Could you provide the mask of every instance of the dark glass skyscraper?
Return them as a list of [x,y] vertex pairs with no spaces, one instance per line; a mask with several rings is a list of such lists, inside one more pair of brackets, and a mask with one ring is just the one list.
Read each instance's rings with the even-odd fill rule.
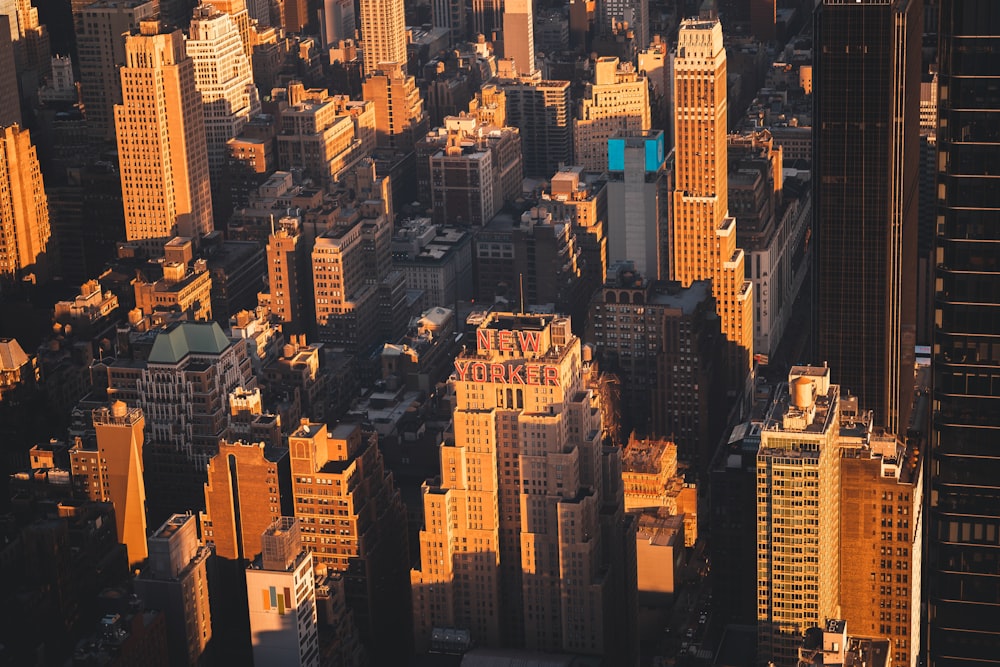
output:
[[928,665],[932,667],[1000,664],[1000,4],[994,0],[941,0],[939,45],[938,199],[937,206],[935,328],[933,336],[934,400],[935,407],[929,502],[929,548],[925,584],[928,595]]
[[912,394],[919,159],[919,103],[922,0],[824,0],[816,12],[814,90],[814,206],[816,242],[817,360],[827,361],[843,391],[857,395],[863,407],[874,410],[875,421],[895,432],[904,431]]

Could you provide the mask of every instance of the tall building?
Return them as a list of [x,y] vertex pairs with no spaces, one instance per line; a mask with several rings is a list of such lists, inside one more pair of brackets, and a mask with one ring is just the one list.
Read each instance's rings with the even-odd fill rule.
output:
[[138,29],[141,21],[151,20],[155,17],[158,5],[154,0],[101,0],[88,4],[73,3],[80,81],[80,94],[85,110],[88,132],[92,137],[105,141],[115,141],[114,105],[122,103],[122,81],[118,70],[126,61],[124,33],[131,33]]
[[635,42],[642,48],[649,44],[650,39],[649,22],[649,0],[597,0],[595,11],[595,18],[596,30],[598,34],[606,37],[629,29],[635,34]]
[[893,434],[871,429],[871,415],[852,424],[847,423],[847,411],[842,409],[840,446],[841,450],[840,532],[841,546],[841,616],[858,635],[888,638],[892,664],[915,667],[920,664],[921,608],[921,587],[924,523],[922,511],[924,486],[920,445],[901,443]]
[[411,572],[418,649],[426,647],[435,628],[457,628],[468,632],[478,645],[610,656],[618,666],[636,662],[636,637],[625,630],[634,627],[637,608],[633,517],[624,515],[620,449],[601,447],[601,414],[583,381],[580,340],[572,334],[569,318],[493,312],[480,319],[476,332],[476,347],[458,356],[451,382],[455,390],[454,435],[440,447],[441,476],[423,484],[423,527],[419,534],[420,566]]
[[470,36],[482,34],[488,39],[492,39],[497,30],[503,30],[503,16],[504,2],[500,0],[472,0],[472,10],[470,18]]
[[650,130],[651,124],[649,84],[645,76],[637,72],[631,63],[620,63],[617,57],[600,57],[594,64],[593,81],[587,84],[584,95],[580,100],[576,117],[573,122],[574,154],[576,163],[591,171],[601,173],[608,169],[607,141],[619,133],[636,134]]
[[361,28],[361,37],[363,41],[363,71],[366,76],[374,73],[385,64],[396,63],[404,72],[408,61],[406,43],[406,26],[403,0],[361,0],[359,5]]
[[71,471],[75,486],[90,500],[114,504],[118,542],[127,546],[129,566],[141,564],[148,556],[146,532],[146,499],[143,468],[144,417],[141,409],[128,407],[123,401],[114,401],[111,406],[93,410],[93,425],[96,432],[96,444],[92,447],[80,440],[70,450]]
[[503,54],[505,59],[512,60],[516,73],[521,76],[531,76],[535,71],[534,26],[533,13],[533,6],[534,0],[505,0],[503,4]]
[[790,370],[788,384],[781,387],[764,420],[756,459],[758,663],[786,667],[796,667],[803,631],[836,616],[840,590],[841,541],[840,534],[840,454],[838,443],[840,424],[840,387],[830,383],[830,368],[795,366]]
[[292,509],[288,452],[285,448],[267,445],[263,442],[228,441],[224,439],[219,442],[219,453],[209,460],[205,488],[205,511],[199,516],[204,543],[213,546],[216,556],[230,560],[253,561],[259,554],[259,537],[273,522]]
[[279,220],[276,228],[269,237],[266,248],[270,297],[269,306],[272,314],[282,325],[283,331],[293,334],[303,332],[311,323],[310,313],[312,308],[311,282],[309,278],[309,241],[302,231],[299,218],[285,216]]
[[739,391],[749,371],[753,352],[753,315],[752,284],[745,279],[744,252],[736,246],[736,221],[728,212],[726,135],[728,118],[726,60],[721,23],[717,20],[688,19],[681,22],[676,55],[673,65],[675,161],[675,182],[673,195],[671,277],[687,285],[696,280],[711,279],[723,333],[727,341],[728,388]]
[[669,202],[668,193],[669,181],[665,166],[664,141],[662,130],[641,132],[622,132],[607,141],[608,203],[607,249],[609,266],[622,261],[633,261],[638,272],[651,280],[661,279],[662,255],[661,233],[665,227]]
[[254,666],[259,667],[318,667],[321,663],[318,633],[315,581],[312,555],[302,544],[298,519],[286,516],[277,517],[261,532],[259,550],[261,555],[246,571],[246,583]]
[[[115,121],[126,222],[126,238],[130,241],[145,241],[152,244],[179,235],[198,239],[213,230],[211,193],[201,97],[196,88],[193,60],[185,54],[183,34],[178,30],[162,33],[158,21],[140,21],[140,32],[125,37],[126,63],[120,70],[124,103],[115,105]],[[151,192],[163,193],[152,197]]]
[[550,177],[549,186],[542,191],[542,202],[556,220],[569,220],[581,251],[581,279],[592,293],[603,283],[607,274],[607,219],[608,215],[607,182],[602,176],[586,175],[583,168],[578,166],[568,166],[562,168]]
[[[14,42],[11,35],[11,17],[0,13],[0,89],[8,91],[17,91],[18,85],[15,61]],[[19,95],[10,94],[0,97],[0,127],[22,123]]]
[[421,96],[414,77],[407,74],[405,62],[399,63],[380,63],[375,70],[366,70],[367,75],[363,83],[363,99],[372,102],[375,108],[376,144],[381,148],[388,148],[406,152],[410,151],[418,140],[426,133],[428,121]]
[[0,280],[9,281],[33,276],[44,279],[48,272],[46,255],[50,237],[50,229],[48,204],[38,160],[36,148],[32,143],[29,131],[16,125],[1,128],[0,143]]
[[563,165],[572,163],[573,140],[572,135],[572,112],[569,81],[550,81],[536,79],[511,79],[501,82],[501,87],[507,97],[506,120],[508,125],[519,128],[521,136],[524,173],[525,177],[548,178]]
[[920,70],[923,9],[921,1],[879,0],[857,3],[826,0],[820,4],[815,15],[813,208],[816,255],[815,305],[818,358],[828,361],[842,387],[859,397],[861,405],[874,411],[876,422],[897,433],[905,432],[912,390],[916,295],[916,244],[918,207]]
[[1000,26],[996,5],[985,0],[940,0],[939,89],[937,221],[933,351],[934,421],[929,501],[929,562],[926,571],[928,614],[927,664],[933,667],[992,662],[1000,652],[1000,595],[995,582],[994,553],[999,542],[1000,498],[994,472],[1000,463],[996,434],[1000,426],[1000,323],[997,319],[998,304],[997,243],[1000,234],[993,174],[1000,149],[1000,137],[993,129],[1000,123],[1000,95],[993,84],[997,70],[994,63]]
[[409,591],[407,579],[408,558],[405,509],[391,473],[385,469],[376,431],[363,430],[359,424],[340,423],[332,427],[304,421],[289,438],[295,514],[301,528],[303,545],[310,551],[317,570],[344,575],[347,605],[352,609],[364,642],[376,664],[398,664],[411,654]]
[[149,557],[145,566],[134,581],[135,591],[149,608],[162,610],[166,616],[168,657],[171,667],[202,665],[212,634],[207,565],[212,551],[200,543],[197,534],[197,520],[191,514],[172,514],[148,539]]
[[229,151],[227,142],[238,136],[251,117],[260,113],[260,104],[249,57],[245,52],[238,25],[233,17],[218,10],[212,4],[203,4],[195,8],[189,29],[189,36],[184,43],[187,56],[193,61],[195,86],[201,97],[203,111],[209,174],[213,184],[220,186]]

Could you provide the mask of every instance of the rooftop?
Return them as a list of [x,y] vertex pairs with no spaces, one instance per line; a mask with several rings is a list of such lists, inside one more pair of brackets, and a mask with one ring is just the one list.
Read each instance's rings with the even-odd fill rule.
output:
[[175,364],[190,354],[206,354],[219,355],[232,344],[217,322],[179,322],[158,333],[148,358],[149,363],[158,363]]

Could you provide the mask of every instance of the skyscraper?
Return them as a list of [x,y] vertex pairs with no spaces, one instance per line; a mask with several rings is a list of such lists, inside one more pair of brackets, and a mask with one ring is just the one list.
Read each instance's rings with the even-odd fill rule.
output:
[[593,81],[587,84],[584,96],[579,103],[577,116],[573,122],[574,154],[576,163],[593,172],[602,173],[608,168],[607,141],[614,135],[627,132],[632,134],[649,131],[651,124],[649,85],[645,76],[637,72],[631,63],[620,63],[618,57],[600,57],[594,64]]
[[677,55],[673,66],[675,161],[675,187],[673,198],[671,277],[686,286],[695,280],[711,279],[721,323],[722,332],[727,341],[728,387],[737,390],[748,373],[753,352],[752,284],[745,279],[743,250],[736,247],[736,221],[728,212],[727,124],[728,120],[726,60],[721,23],[716,19],[688,19],[682,21],[678,35]]
[[48,205],[38,161],[36,148],[32,143],[29,131],[16,125],[0,128],[0,208],[0,280],[16,280],[31,274],[43,278],[47,272],[46,253],[50,237]]
[[661,230],[667,214],[668,183],[665,168],[664,140],[662,130],[618,133],[607,141],[608,195],[608,266],[623,261],[632,261],[636,270],[649,281],[661,278]]
[[906,417],[912,397],[912,354],[915,331],[916,246],[919,162],[919,110],[922,1],[874,0],[862,3],[824,0],[815,15],[814,112],[814,232],[816,236],[816,335],[819,357],[830,364],[844,390],[858,396],[864,409],[874,410],[876,422],[894,432],[906,432]]
[[130,33],[138,28],[141,21],[151,19],[155,16],[158,5],[154,0],[100,0],[91,4],[73,2],[80,78],[80,92],[86,115],[88,133],[93,137],[107,141],[115,141],[114,105],[122,103],[121,77],[118,70],[126,61],[124,33]]
[[238,135],[252,116],[260,113],[260,102],[254,82],[250,60],[244,50],[238,26],[232,17],[215,9],[213,5],[203,4],[196,8],[189,29],[189,36],[185,43],[186,54],[194,63],[195,86],[202,98],[209,173],[213,183],[221,185],[221,178],[229,153],[227,142]]
[[141,21],[139,34],[130,34],[125,41],[126,61],[120,71],[124,103],[115,105],[115,121],[126,222],[126,236],[129,241],[147,241],[155,251],[163,241],[179,234],[196,240],[213,230],[211,194],[204,119],[200,95],[196,88],[193,60],[185,54],[184,38],[180,30],[161,32],[158,21]]
[[840,430],[840,387],[830,383],[830,368],[794,366],[790,370],[788,384],[781,387],[764,420],[756,459],[758,660],[762,665],[770,661],[777,667],[795,667],[803,631],[836,616],[840,590],[840,453],[838,445]]
[[531,76],[535,70],[535,63],[533,9],[533,0],[505,0],[503,7],[503,40],[504,58],[514,60],[514,67],[517,73],[522,76]]
[[1000,93],[995,85],[1000,44],[1000,8],[988,0],[940,0],[938,164],[935,320],[933,340],[934,416],[929,504],[928,605],[928,666],[937,667],[990,663],[1000,654],[1000,592],[996,580],[996,553],[1000,538],[1000,491],[997,484],[1000,455],[996,433],[1000,432],[1000,279],[997,241],[1000,237],[999,200],[995,184],[1000,147]]
[[572,163],[573,153],[571,92],[569,81],[540,80],[537,76],[513,79],[501,83],[507,102],[507,125],[519,128],[522,142],[523,168],[525,177],[549,178],[563,165]]
[[115,401],[109,406],[93,411],[93,423],[96,433],[96,446],[90,447],[82,441],[76,443],[70,451],[71,467],[75,485],[91,500],[109,502],[114,504],[118,542],[127,546],[129,563],[132,567],[145,561],[148,554],[146,538],[146,500],[143,470],[144,415],[141,409],[128,407],[123,401]]
[[475,642],[487,646],[519,646],[537,650],[614,656],[614,664],[629,665],[635,658],[635,645],[625,629],[636,625],[634,518],[623,515],[620,450],[601,447],[601,415],[584,383],[581,367],[581,345],[568,318],[495,312],[482,319],[476,331],[476,347],[456,358],[452,381],[455,389],[454,438],[440,447],[441,477],[423,484],[424,525],[420,533],[420,567],[411,572],[418,647],[426,647],[434,628],[455,627],[468,631]]
[[403,0],[360,0],[361,35],[363,42],[363,66],[365,75],[373,74],[384,63],[397,63],[405,72],[407,61],[406,36],[406,26]]

